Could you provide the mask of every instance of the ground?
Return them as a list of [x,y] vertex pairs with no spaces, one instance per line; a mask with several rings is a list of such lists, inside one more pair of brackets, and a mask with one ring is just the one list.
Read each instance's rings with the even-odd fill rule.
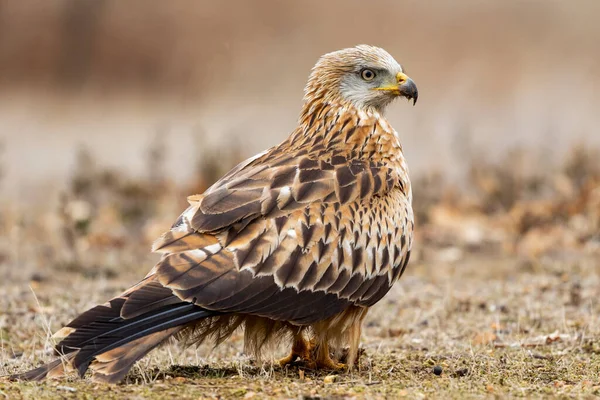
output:
[[[362,339],[363,352],[358,370],[347,373],[332,373],[309,370],[298,364],[282,369],[272,361],[286,352],[285,347],[276,348],[263,360],[254,360],[243,354],[241,333],[214,350],[209,345],[185,349],[175,342],[155,351],[136,365],[124,383],[112,387],[71,376],[39,383],[11,382],[4,375],[28,369],[52,358],[50,335],[83,310],[109,299],[142,277],[158,258],[147,251],[152,240],[183,210],[185,194],[194,188],[147,187],[138,182],[120,181],[110,174],[85,171],[74,177],[70,191],[53,209],[34,212],[4,205],[1,215],[0,272],[3,279],[0,301],[0,398],[31,398],[258,398],[366,398],[577,397],[600,398],[600,174],[574,163],[548,178],[520,181],[502,169],[479,168],[472,178],[474,191],[459,192],[450,185],[434,185],[436,176],[414,180],[417,219],[415,254],[405,275],[386,297],[368,312]],[[445,187],[433,193],[418,188]]]

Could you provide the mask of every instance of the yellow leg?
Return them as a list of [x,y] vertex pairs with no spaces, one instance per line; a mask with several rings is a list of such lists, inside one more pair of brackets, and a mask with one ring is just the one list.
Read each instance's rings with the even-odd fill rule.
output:
[[292,349],[289,355],[279,360],[279,364],[283,367],[287,365],[291,364],[298,358],[310,363],[311,357],[311,344],[303,337],[302,333],[298,333],[294,338]]
[[318,369],[322,369],[331,370],[337,371],[347,369],[347,365],[342,363],[338,363],[331,358],[329,350],[329,344],[325,341],[320,343],[316,351],[315,367]]

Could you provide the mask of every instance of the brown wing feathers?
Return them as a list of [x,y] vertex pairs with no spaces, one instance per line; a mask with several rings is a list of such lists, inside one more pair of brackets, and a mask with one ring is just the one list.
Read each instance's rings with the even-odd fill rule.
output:
[[[155,269],[160,282],[174,290],[178,297],[212,309],[259,314],[275,319],[290,318],[277,306],[299,295],[310,297],[318,305],[321,291],[347,303],[354,302],[368,304],[374,303],[381,293],[385,293],[399,275],[393,266],[401,264],[408,249],[394,246],[407,232],[404,226],[398,226],[394,221],[406,214],[405,196],[401,189],[392,199],[397,205],[380,196],[398,185],[392,170],[380,163],[347,159],[340,155],[314,161],[306,156],[281,156],[277,147],[273,152],[256,161],[270,166],[247,164],[256,170],[249,172],[239,171],[243,180],[235,174],[218,182],[204,195],[192,202],[182,223],[190,230],[179,232],[180,239],[165,241],[155,248],[167,254]],[[219,251],[215,254],[198,248],[197,243],[204,243],[206,235],[220,242],[210,247]],[[385,208],[397,208],[398,212],[391,217]],[[287,308],[300,307],[300,302],[296,301]],[[380,225],[384,227],[384,239],[379,231]],[[230,229],[222,230],[221,226],[227,224]],[[289,294],[284,288],[294,288]],[[324,312],[316,318],[327,317]]]
[[162,286],[159,282],[151,281],[131,292],[122,306],[120,312],[120,317],[127,319],[134,318],[161,308],[167,306],[181,303],[181,299],[173,295],[172,290]]

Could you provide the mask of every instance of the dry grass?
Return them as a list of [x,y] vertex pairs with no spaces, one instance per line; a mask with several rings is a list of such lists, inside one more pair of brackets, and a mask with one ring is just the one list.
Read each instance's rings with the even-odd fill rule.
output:
[[[504,396],[527,397],[600,397],[600,189],[600,176],[593,152],[579,147],[563,167],[551,172],[523,173],[517,151],[496,165],[476,160],[467,185],[459,191],[436,175],[414,181],[419,229],[414,260],[400,283],[368,315],[362,342],[365,349],[358,372],[336,375],[307,370],[300,366],[281,369],[268,360],[256,362],[242,353],[242,335],[237,335],[219,348],[183,349],[173,342],[140,361],[121,386],[104,386],[71,377],[42,383],[11,382],[0,377],[0,398],[264,398],[452,398]],[[225,165],[232,165],[234,160],[210,163],[205,156],[199,170],[212,172],[186,187],[176,187],[162,175],[158,141],[148,152],[149,176],[137,180],[97,167],[89,153],[82,152],[68,191],[59,201],[29,211],[7,203],[0,210],[0,272],[3,277],[0,304],[0,376],[22,370],[51,359],[51,334],[80,312],[113,296],[144,275],[157,257],[146,252],[152,240],[173,221],[184,205],[185,194],[201,191]],[[275,349],[272,358],[280,357],[286,349]],[[434,366],[441,366],[441,375],[434,374]]]

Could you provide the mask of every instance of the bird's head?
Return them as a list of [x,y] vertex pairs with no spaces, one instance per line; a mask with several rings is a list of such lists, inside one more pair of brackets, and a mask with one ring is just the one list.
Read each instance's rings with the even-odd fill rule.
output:
[[391,55],[381,48],[367,45],[360,45],[353,48],[344,49],[323,55],[313,68],[305,90],[305,100],[310,101],[320,98],[325,101],[337,102],[345,104],[349,103],[358,108],[366,110],[373,109],[383,113],[386,106],[399,97],[404,97],[416,103],[418,95],[416,85],[404,72],[402,67]]

